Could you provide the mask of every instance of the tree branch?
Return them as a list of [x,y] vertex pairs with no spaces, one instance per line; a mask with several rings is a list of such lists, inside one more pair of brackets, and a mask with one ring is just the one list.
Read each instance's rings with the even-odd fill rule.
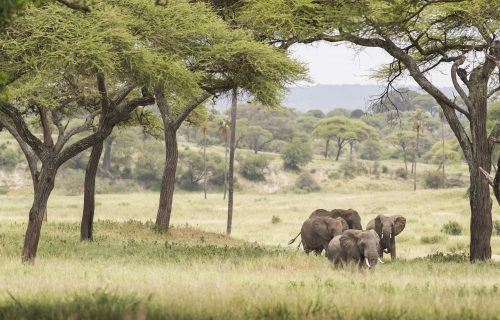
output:
[[479,167],[480,170],[488,181],[488,183],[492,186],[494,186],[494,178],[485,170],[481,167]]
[[179,116],[175,119],[174,124],[175,128],[178,129],[193,110],[200,105],[205,101],[212,95],[208,92],[204,92],[202,95],[193,101],[184,108]]
[[23,118],[22,114],[13,106],[7,103],[0,103],[0,111],[4,113],[8,116],[13,123],[17,133],[22,140],[28,144],[35,153],[40,157],[43,151],[43,142],[34,135],[32,134]]
[[130,93],[130,92],[136,88],[136,85],[131,83],[129,83],[125,85],[124,88],[116,93],[111,100],[112,102],[112,104],[117,105],[121,103]]
[[[456,91],[457,91],[469,110],[473,110],[474,107],[472,103],[467,95],[460,85],[459,85],[457,77],[457,67],[465,62],[465,56],[461,56],[458,60],[454,62],[451,68],[451,76],[454,87]],[[470,118],[470,114],[468,117]]]
[[41,107],[37,106],[42,126],[44,139],[44,144],[48,147],[52,147],[54,144],[52,137],[52,134],[49,121],[48,118],[48,113],[46,108]]

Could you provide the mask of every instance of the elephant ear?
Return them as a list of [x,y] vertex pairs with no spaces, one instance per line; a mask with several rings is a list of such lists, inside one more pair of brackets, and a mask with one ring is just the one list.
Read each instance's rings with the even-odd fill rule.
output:
[[340,244],[343,251],[345,251],[348,257],[356,260],[360,260],[361,254],[357,244],[356,235],[360,233],[361,231],[356,230],[357,232],[353,232],[354,230],[350,230],[345,232],[344,233],[340,238]]
[[325,241],[330,241],[332,237],[330,235],[330,231],[328,227],[327,219],[330,219],[327,217],[316,217],[313,222],[312,225],[313,230],[319,238]]
[[374,228],[376,232],[379,236],[382,234],[382,226],[383,228],[382,219],[383,215],[378,215],[374,220],[374,224],[375,228]]
[[392,217],[393,221],[394,229],[394,236],[396,236],[400,234],[404,229],[406,224],[406,218],[400,215],[396,215]]
[[342,232],[349,229],[349,226],[347,222],[344,218],[338,217],[340,218],[335,218],[340,221],[342,225]]

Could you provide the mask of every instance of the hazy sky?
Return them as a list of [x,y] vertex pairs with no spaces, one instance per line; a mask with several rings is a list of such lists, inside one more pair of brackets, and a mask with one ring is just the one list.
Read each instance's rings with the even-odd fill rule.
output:
[[[295,45],[291,47],[292,55],[307,64],[309,68],[309,74],[315,84],[377,84],[376,80],[370,79],[370,73],[382,64],[392,61],[390,56],[381,49],[375,48],[365,48],[349,46],[342,44],[333,44],[322,42],[311,45]],[[446,71],[443,67],[443,71],[432,72],[431,81],[439,86],[450,86],[451,84],[449,75]],[[400,85],[416,85],[412,80],[407,80]]]

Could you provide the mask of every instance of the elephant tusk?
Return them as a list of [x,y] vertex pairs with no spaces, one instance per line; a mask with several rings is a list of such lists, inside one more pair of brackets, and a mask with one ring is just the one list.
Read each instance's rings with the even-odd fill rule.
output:
[[370,265],[367,257],[365,257],[365,263],[367,264],[368,268],[371,268],[371,265]]
[[382,232],[381,237],[382,240],[384,236],[384,235]]
[[379,257],[378,260],[381,264],[385,264],[384,263]]
[[389,250],[387,248],[383,250],[385,253],[389,253]]
[[389,237],[390,237],[391,240],[392,236],[392,234],[391,232]]

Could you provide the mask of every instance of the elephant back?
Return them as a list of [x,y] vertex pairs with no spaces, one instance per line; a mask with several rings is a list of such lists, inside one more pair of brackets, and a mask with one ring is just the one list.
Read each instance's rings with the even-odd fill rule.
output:
[[361,223],[361,218],[356,210],[350,209],[335,209],[331,210],[329,215],[333,218],[338,218],[338,217],[342,218],[348,223],[349,227],[349,229],[359,230],[363,230]]
[[329,216],[333,218],[337,218],[332,216],[331,215],[330,211],[323,209],[317,209],[313,211],[309,217],[310,218],[318,216]]

